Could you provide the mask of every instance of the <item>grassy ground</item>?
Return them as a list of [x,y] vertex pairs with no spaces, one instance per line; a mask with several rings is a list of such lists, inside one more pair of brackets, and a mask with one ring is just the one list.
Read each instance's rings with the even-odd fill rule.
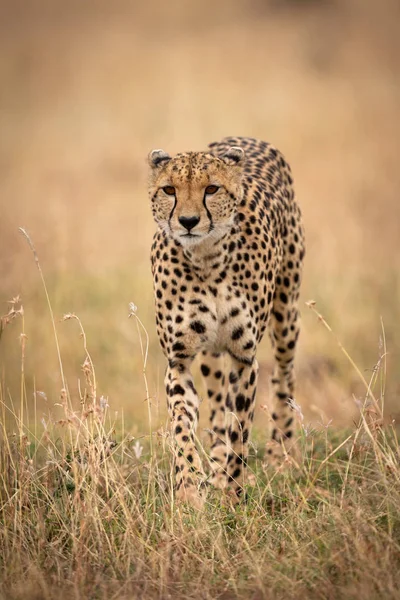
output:
[[203,513],[175,505],[171,484],[168,436],[165,432],[154,433],[152,442],[122,437],[116,445],[104,440],[110,430],[101,407],[92,411],[89,404],[86,411],[77,415],[66,410],[65,423],[49,427],[38,440],[21,428],[20,435],[7,437],[2,449],[0,560],[0,597],[7,599],[72,598],[333,598],[398,598],[400,563],[400,542],[398,446],[391,431],[384,433],[378,425],[366,421],[342,440],[322,432],[304,433],[305,461],[301,468],[275,475],[266,473],[256,443],[250,463],[254,484],[247,489],[247,502],[234,509],[217,494],[210,493]]
[[[268,478],[262,469],[262,456],[253,457],[251,464],[256,486],[248,489],[248,502],[233,510],[217,496],[210,496],[203,513],[175,506],[165,454],[168,444],[164,435],[155,436],[152,452],[125,439],[108,453],[98,440],[90,444],[77,443],[49,437],[28,447],[25,437],[9,440],[9,447],[4,448],[8,475],[1,482],[2,511],[1,546],[1,597],[9,599],[30,598],[227,598],[398,598],[400,557],[399,481],[398,458],[389,445],[390,437],[374,431],[373,438],[363,435],[363,428],[355,431],[344,445],[322,435],[313,435],[313,450],[306,453],[306,462],[299,472]],[[103,433],[98,421],[94,426],[96,433]],[[84,428],[92,426],[83,418]]]
[[[312,298],[364,372],[373,368],[378,358],[383,321],[388,350],[387,415],[398,415],[400,336],[398,309],[400,298],[400,255],[398,251],[400,122],[398,118],[400,53],[397,2],[358,0],[327,2],[256,0],[193,3],[183,11],[180,1],[137,3],[97,0],[62,2],[3,1],[0,23],[0,180],[1,190],[0,281],[0,313],[7,312],[7,300],[21,293],[25,309],[27,342],[26,377],[56,403],[61,385],[46,303],[28,246],[17,229],[25,226],[35,243],[44,270],[56,319],[64,365],[71,389],[76,389],[81,360],[78,336],[74,324],[60,322],[64,313],[75,312],[84,323],[98,372],[99,388],[114,410],[123,410],[133,423],[146,414],[140,381],[136,375],[141,360],[136,335],[127,319],[128,305],[133,300],[150,335],[149,386],[161,409],[165,401],[161,393],[164,363],[155,334],[149,253],[154,226],[147,197],[145,157],[151,148],[164,147],[171,152],[205,147],[207,143],[226,135],[250,135],[271,141],[283,151],[292,167],[307,234],[307,252],[301,301],[303,324],[298,361],[298,399],[308,420],[333,419],[336,426],[350,426],[357,413],[353,397],[362,391],[343,357],[304,304]],[[0,359],[11,394],[18,393],[18,347],[7,341],[7,353],[0,348]],[[266,401],[271,357],[267,340],[260,349],[261,375],[260,398]]]
[[[5,0],[0,9],[0,315],[6,315],[0,342],[1,444],[0,486],[1,592],[5,598],[63,598],[115,597],[286,598],[395,597],[399,587],[398,447],[392,426],[399,418],[400,304],[399,200],[400,83],[399,6],[395,0],[300,1],[292,0],[205,0],[182,7],[180,0],[139,2]],[[170,484],[170,452],[162,381],[165,365],[156,337],[148,253],[154,228],[147,199],[145,156],[152,147],[163,147],[170,152],[201,148],[224,135],[249,135],[268,140],[282,149],[292,167],[307,234],[307,252],[301,302],[303,324],[296,366],[298,379],[296,399],[304,414],[300,427],[306,462],[276,475],[264,471],[262,457],[267,436],[271,357],[267,341],[259,348],[260,375],[251,466],[255,476],[247,504],[233,510],[211,493],[203,514],[175,506]],[[28,242],[17,228],[25,227],[36,246],[54,318],[50,314],[46,294]],[[128,319],[130,301],[136,304],[149,341],[144,379],[143,366],[146,334],[135,318]],[[203,403],[198,440],[207,447],[207,403]],[[20,293],[23,306],[7,302]],[[328,332],[319,311],[335,333]]]
[[[263,462],[265,435],[258,429],[254,433],[249,462],[249,478],[244,501],[236,507],[219,491],[210,490],[202,512],[175,502],[169,431],[167,427],[154,428],[147,378],[148,338],[136,311],[130,313],[136,323],[143,364],[143,387],[147,397],[148,423],[136,437],[119,416],[112,414],[106,398],[98,394],[95,369],[81,321],[73,314],[64,315],[64,321],[74,321],[82,337],[84,384],[79,388],[80,408],[73,407],[61,360],[59,373],[64,383],[59,401],[39,422],[38,402],[47,400],[41,391],[33,389],[34,403],[30,410],[27,401],[31,392],[25,379],[25,333],[21,331],[20,402],[9,401],[5,386],[0,386],[2,418],[0,457],[0,597],[5,599],[98,598],[233,598],[397,598],[400,581],[400,449],[393,423],[384,427],[383,408],[385,393],[386,349],[368,381],[358,373],[365,390],[357,421],[351,429],[339,433],[323,422],[315,428],[305,423],[301,408],[296,409],[303,460],[299,464],[288,457],[280,472],[270,472]],[[8,316],[2,320],[2,331],[24,319],[24,311],[17,299],[13,301]],[[206,462],[205,434],[200,432],[199,446]]]

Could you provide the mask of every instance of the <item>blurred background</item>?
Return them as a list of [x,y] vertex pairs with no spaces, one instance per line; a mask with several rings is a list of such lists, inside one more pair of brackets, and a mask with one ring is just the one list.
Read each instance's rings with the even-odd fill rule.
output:
[[[85,355],[77,321],[61,321],[64,313],[77,313],[85,329],[88,347],[96,368],[99,393],[108,398],[111,413],[121,415],[134,433],[142,430],[147,409],[140,342],[134,318],[128,321],[128,304],[133,301],[150,338],[147,372],[153,417],[158,424],[165,418],[163,386],[164,362],[155,333],[149,251],[154,230],[146,189],[146,156],[150,149],[161,147],[171,152],[202,148],[225,135],[247,135],[270,141],[281,149],[292,166],[298,198],[303,211],[308,244],[302,298],[303,325],[298,363],[298,400],[309,421],[348,425],[357,417],[357,402],[365,396],[360,380],[333,338],[304,303],[312,298],[368,381],[379,361],[382,366],[375,389],[377,397],[384,391],[387,417],[399,416],[400,304],[400,168],[400,3],[396,0],[282,0],[122,1],[2,0],[0,10],[0,311],[7,314],[9,298],[21,294],[25,321],[17,320],[4,331],[0,346],[1,380],[4,400],[17,403],[20,396],[21,346],[19,338],[23,326],[27,337],[25,352],[26,396],[30,405],[35,388],[47,395],[37,397],[36,411],[57,416],[61,380],[51,321],[42,284],[30,248],[17,229],[25,226],[35,244],[55,315],[63,363],[72,400],[78,401]],[[272,364],[267,338],[260,349],[261,379],[258,397],[259,406],[268,402],[268,377]],[[268,418],[259,407],[257,419],[261,428]]]

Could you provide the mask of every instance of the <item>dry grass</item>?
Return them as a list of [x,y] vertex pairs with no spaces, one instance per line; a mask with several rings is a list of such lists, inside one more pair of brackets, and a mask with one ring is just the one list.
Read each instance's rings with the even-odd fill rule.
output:
[[[400,150],[398,5],[394,0],[378,2],[362,0],[307,2],[260,0],[205,2],[184,9],[178,0],[165,3],[153,1],[136,6],[122,0],[77,2],[3,2],[0,23],[0,132],[1,216],[0,255],[1,302],[6,312],[6,300],[20,292],[27,310],[27,351],[26,376],[55,401],[60,387],[52,330],[32,259],[17,229],[25,226],[34,239],[44,269],[56,319],[65,372],[71,386],[79,365],[79,340],[70,324],[58,324],[64,312],[80,314],[91,341],[102,393],[135,422],[147,414],[136,372],[140,365],[140,349],[126,318],[128,302],[135,301],[151,340],[148,371],[150,392],[163,410],[162,382],[164,361],[156,341],[148,253],[154,226],[147,201],[145,157],[150,148],[163,146],[171,151],[204,147],[211,140],[230,134],[252,135],[271,141],[283,150],[292,166],[307,233],[307,254],[302,303],[313,298],[362,370],[373,368],[378,356],[382,316],[388,348],[387,414],[398,415],[396,367],[400,358],[398,307],[400,300],[398,225],[400,219],[398,155]],[[298,398],[308,419],[320,419],[319,409],[338,426],[351,425],[357,411],[351,395],[361,393],[358,381],[310,313],[304,307],[300,354]],[[11,393],[18,393],[16,354],[0,352]],[[266,382],[270,357],[268,342],[261,347],[262,377]],[[262,383],[260,395],[266,397],[268,387]]]
[[[2,413],[0,491],[0,597],[8,600],[50,598],[203,598],[272,598],[397,598],[400,581],[400,449],[393,425],[383,428],[382,405],[384,394],[385,353],[367,385],[357,424],[344,434],[333,433],[327,423],[314,430],[305,424],[301,409],[297,408],[304,462],[279,473],[270,473],[263,463],[263,442],[254,441],[250,459],[251,485],[247,486],[247,501],[234,508],[218,491],[210,492],[203,512],[175,503],[168,430],[152,430],[150,407],[148,433],[138,438],[126,433],[122,422],[113,420],[106,398],[96,395],[96,376],[81,321],[70,313],[63,318],[78,321],[83,343],[85,387],[81,389],[79,410],[73,407],[67,387],[62,389],[59,402],[63,417],[55,419],[52,405],[40,424],[36,401],[43,393],[34,389],[35,411],[33,418],[27,415],[28,390],[24,376],[25,336],[21,331],[21,395],[18,403],[7,401],[4,386],[0,388]],[[25,314],[18,299],[14,299],[7,317],[3,321],[4,326]],[[147,348],[146,338],[138,320],[145,388]],[[6,431],[6,410],[12,413],[14,432]]]
[[[318,598],[395,597],[399,587],[398,450],[392,419],[399,417],[400,303],[399,201],[400,79],[399,9],[396,0],[368,1],[223,0],[183,6],[180,1],[132,3],[123,0],[78,2],[9,0],[2,3],[0,23],[0,268],[1,338],[0,342],[1,420],[1,592],[5,598],[50,598],[57,596],[77,598],[185,597]],[[260,350],[261,371],[251,467],[257,480],[246,504],[233,511],[211,495],[204,514],[175,507],[170,484],[170,461],[162,380],[165,364],[156,340],[148,252],[154,228],[146,196],[146,153],[154,146],[174,151],[204,147],[209,141],[231,134],[250,135],[271,141],[283,150],[292,166],[307,233],[307,256],[303,290],[303,328],[298,363],[298,402],[304,412],[302,441],[306,458],[299,471],[276,476],[263,472],[262,457],[268,423],[268,383],[271,361],[267,342]],[[35,243],[47,285],[45,293],[28,245],[17,229],[25,226]],[[311,299],[346,349],[345,354],[305,302]],[[202,411],[199,433],[203,443],[208,410]],[[129,302],[137,304],[136,320],[128,320]],[[24,310],[14,296],[21,294]]]

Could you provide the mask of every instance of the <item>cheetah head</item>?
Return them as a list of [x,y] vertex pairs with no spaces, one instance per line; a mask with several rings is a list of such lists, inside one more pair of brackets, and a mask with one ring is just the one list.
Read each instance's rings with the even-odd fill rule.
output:
[[166,233],[185,246],[195,245],[210,237],[217,240],[230,230],[234,224],[238,206],[242,197],[241,181],[245,154],[241,147],[231,147],[224,155],[219,157],[203,152],[180,153],[172,157],[162,150],[153,150],[149,155],[148,161],[150,166],[149,191],[153,215],[156,222]]

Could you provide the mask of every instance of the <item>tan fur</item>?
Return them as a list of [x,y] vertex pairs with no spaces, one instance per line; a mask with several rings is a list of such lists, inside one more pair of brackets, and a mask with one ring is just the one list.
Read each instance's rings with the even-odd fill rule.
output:
[[152,258],[158,335],[168,363],[165,382],[175,444],[177,496],[199,505],[204,495],[202,486],[205,476],[194,440],[200,402],[189,367],[200,351],[203,355],[201,369],[207,383],[213,433],[211,456],[213,464],[212,483],[218,487],[230,487],[239,495],[243,486],[250,430],[253,418],[258,369],[255,352],[268,325],[277,366],[272,380],[276,409],[273,414],[275,425],[272,435],[272,445],[267,451],[271,461],[280,460],[293,443],[293,421],[290,403],[294,387],[293,362],[299,327],[297,304],[304,247],[300,212],[294,198],[290,169],[280,152],[267,143],[247,138],[229,138],[210,146],[210,152],[190,152],[171,157],[161,149],[150,153],[149,193],[154,217],[158,227],[152,248]]

